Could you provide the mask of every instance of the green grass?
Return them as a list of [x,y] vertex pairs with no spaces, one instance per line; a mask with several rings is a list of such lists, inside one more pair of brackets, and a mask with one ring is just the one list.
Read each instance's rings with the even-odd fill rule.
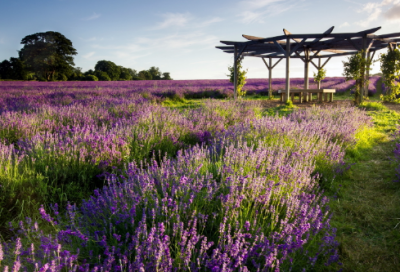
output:
[[331,206],[333,214],[332,225],[337,228],[337,238],[340,243],[339,249],[343,271],[400,271],[400,254],[399,250],[400,240],[400,227],[395,225],[400,222],[400,185],[394,182],[395,166],[392,160],[395,141],[392,137],[390,132],[394,130],[399,123],[400,117],[398,113],[389,110],[382,105],[364,103],[362,107],[374,118],[374,128],[366,128],[357,133],[358,143],[346,151],[346,162],[355,164],[344,175],[335,179],[330,194],[336,189],[335,196],[332,196]]

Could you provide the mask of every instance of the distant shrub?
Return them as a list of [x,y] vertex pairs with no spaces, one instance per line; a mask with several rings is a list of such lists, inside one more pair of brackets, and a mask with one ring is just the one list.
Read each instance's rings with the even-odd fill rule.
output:
[[68,80],[67,76],[63,74],[59,74],[57,77],[57,80],[62,81],[67,81]]
[[107,73],[103,71],[97,71],[96,70],[95,75],[98,79],[100,81],[111,81],[111,79]]
[[83,81],[98,81],[98,78],[94,75],[87,75],[83,77]]

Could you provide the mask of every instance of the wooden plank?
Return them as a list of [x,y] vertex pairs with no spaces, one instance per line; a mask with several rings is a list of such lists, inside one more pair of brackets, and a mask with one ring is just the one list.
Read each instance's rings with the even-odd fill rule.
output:
[[242,34],[242,35],[245,39],[252,40],[259,40],[264,39],[266,38],[259,37],[248,35]]
[[[275,41],[274,42],[274,43],[280,52],[286,56],[289,56],[290,50],[288,53],[287,49],[286,52],[281,45],[282,44],[280,44]],[[290,49],[290,42],[286,44],[286,49],[289,47]]]
[[375,39],[378,39],[375,37],[379,37],[377,38],[382,39],[396,37],[400,37],[400,32],[398,32],[396,33],[383,34],[379,35],[367,34],[367,37],[371,36]]
[[[281,58],[272,66],[272,70],[282,59],[284,58]],[[271,58],[270,59],[271,61]]]
[[[283,30],[284,34],[287,36],[291,35],[292,33],[291,34],[288,30],[284,29]],[[296,42],[299,43],[302,41],[299,39],[292,39]],[[307,39],[306,37],[305,39]]]
[[269,98],[272,98],[272,69],[275,67],[273,66],[272,65],[272,58],[269,58],[269,85],[268,94]]
[[[266,66],[267,66],[268,70],[270,70],[270,67],[265,60],[265,58],[262,58],[263,61]],[[271,59],[270,58],[270,60],[271,60]]]
[[304,51],[305,55],[305,60],[303,60],[305,66],[304,69],[304,89],[309,89],[309,61],[310,63],[309,56],[309,51],[310,51],[309,49]]
[[290,39],[288,36],[286,39],[286,90],[287,94],[285,103],[289,101],[290,89]]
[[326,65],[331,58],[330,56],[324,63],[321,67],[322,68]]
[[237,100],[237,48],[235,45],[234,60],[234,99]]
[[297,44],[296,45],[291,51],[290,55],[294,53],[293,52],[297,51],[300,47],[301,48],[306,40],[306,38],[304,38]]

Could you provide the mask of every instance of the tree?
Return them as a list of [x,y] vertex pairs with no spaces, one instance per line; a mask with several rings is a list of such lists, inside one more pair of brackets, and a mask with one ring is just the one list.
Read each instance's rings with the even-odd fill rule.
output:
[[172,80],[172,79],[169,72],[164,72],[163,75],[164,76],[160,79],[165,80]]
[[0,63],[0,78],[5,79],[12,79],[12,66],[10,61],[8,60],[4,60],[4,61]]
[[86,75],[81,79],[84,81],[98,81],[98,78],[94,75],[92,75],[88,74],[90,75]]
[[24,46],[19,52],[19,57],[25,64],[28,70],[34,72],[35,74],[48,80],[53,80],[56,74],[56,73],[65,74],[71,74],[73,70],[73,56],[77,54],[77,50],[73,47],[72,42],[59,32],[48,31],[46,32],[37,33],[24,37],[21,42]]
[[363,57],[363,51],[360,51],[353,55],[349,58],[347,62],[343,62],[344,66],[344,71],[343,75],[346,79],[346,81],[351,79],[356,80],[355,89],[354,103],[357,105],[361,103],[363,95],[361,91],[365,85],[366,81],[365,74],[367,69],[370,69],[371,60],[367,59]]
[[148,70],[143,70],[139,72],[138,77],[142,80],[152,80],[152,76]]
[[27,80],[28,78],[28,73],[23,62],[20,59],[11,57],[10,60],[4,60],[4,61],[0,63],[0,78],[5,79],[23,80]]
[[148,71],[151,75],[153,80],[160,80],[161,78],[161,74],[162,74],[159,68],[157,67],[152,66]]
[[77,67],[75,68],[74,66],[73,71],[74,72],[70,75],[68,79],[71,80],[81,80],[81,78],[85,75],[82,73],[82,69],[81,67]]
[[103,60],[99,61],[98,61],[95,67],[95,71],[99,71],[106,72],[110,78],[111,80],[115,81],[119,79],[121,71],[119,66],[117,66],[114,62]]
[[131,79],[134,80],[138,80],[139,78],[138,79],[138,74],[136,70],[135,69],[127,68],[128,71],[131,76]]
[[[241,61],[240,59],[238,62],[237,60],[237,94],[240,96],[244,96],[246,93],[246,91],[242,90],[243,87],[246,83],[246,79],[247,70],[243,70],[242,68]],[[230,82],[234,84],[234,67],[229,66],[228,69],[230,73],[231,74],[227,75],[230,79]]]
[[389,45],[388,52],[385,54],[381,54],[380,59],[382,75],[383,75],[383,82],[388,89],[386,95],[381,95],[381,99],[384,101],[395,101],[398,94],[400,94],[400,85],[396,81],[400,76],[400,50],[397,48],[392,49]]
[[118,79],[123,80],[130,80],[132,79],[132,75],[129,69],[124,67],[120,66],[120,72],[121,70],[120,78]]
[[111,79],[107,73],[102,71],[95,71],[94,74],[98,79],[100,81],[111,81]]
[[325,78],[326,74],[326,70],[322,68],[321,68],[319,69],[318,69],[317,73],[315,73],[313,74],[314,78],[314,81],[317,82],[318,86],[317,88],[320,89],[320,85],[322,80]]

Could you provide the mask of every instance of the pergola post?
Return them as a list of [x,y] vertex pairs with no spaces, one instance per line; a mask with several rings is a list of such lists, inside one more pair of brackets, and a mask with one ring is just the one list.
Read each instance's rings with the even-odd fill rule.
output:
[[[319,56],[318,61],[318,70],[322,68],[321,65],[321,59]],[[320,80],[317,84],[317,89],[320,89],[321,88],[321,84]]]
[[[310,50],[308,49],[307,49],[303,52],[305,53],[304,66],[305,64],[304,71],[304,89],[309,89],[309,64],[310,60],[309,55]],[[308,98],[309,96],[307,92],[305,94],[305,99],[307,103],[309,99]]]
[[273,66],[272,63],[272,59],[273,58],[269,57],[269,64],[266,62],[264,57],[261,58],[269,71],[269,77],[268,92],[269,98],[272,98],[272,70],[282,59],[281,57]]
[[269,68],[268,66],[269,74],[269,81],[268,92],[268,96],[271,100],[272,96],[272,67],[273,69],[272,64],[272,59],[270,56],[269,61]]
[[237,79],[238,81],[237,76],[237,57],[238,53],[237,50],[237,46],[235,46],[234,51],[234,99],[237,100]]
[[291,37],[287,36],[286,41],[286,97],[285,102],[288,102],[290,99],[290,38]]
[[[366,95],[367,90],[366,85],[366,66],[365,66],[363,67],[362,68],[363,72],[362,77],[363,75],[363,83],[361,91],[360,102],[361,103]],[[365,34],[362,38],[362,59],[365,60],[366,60],[367,53],[366,50],[367,50],[366,45],[367,40]]]

